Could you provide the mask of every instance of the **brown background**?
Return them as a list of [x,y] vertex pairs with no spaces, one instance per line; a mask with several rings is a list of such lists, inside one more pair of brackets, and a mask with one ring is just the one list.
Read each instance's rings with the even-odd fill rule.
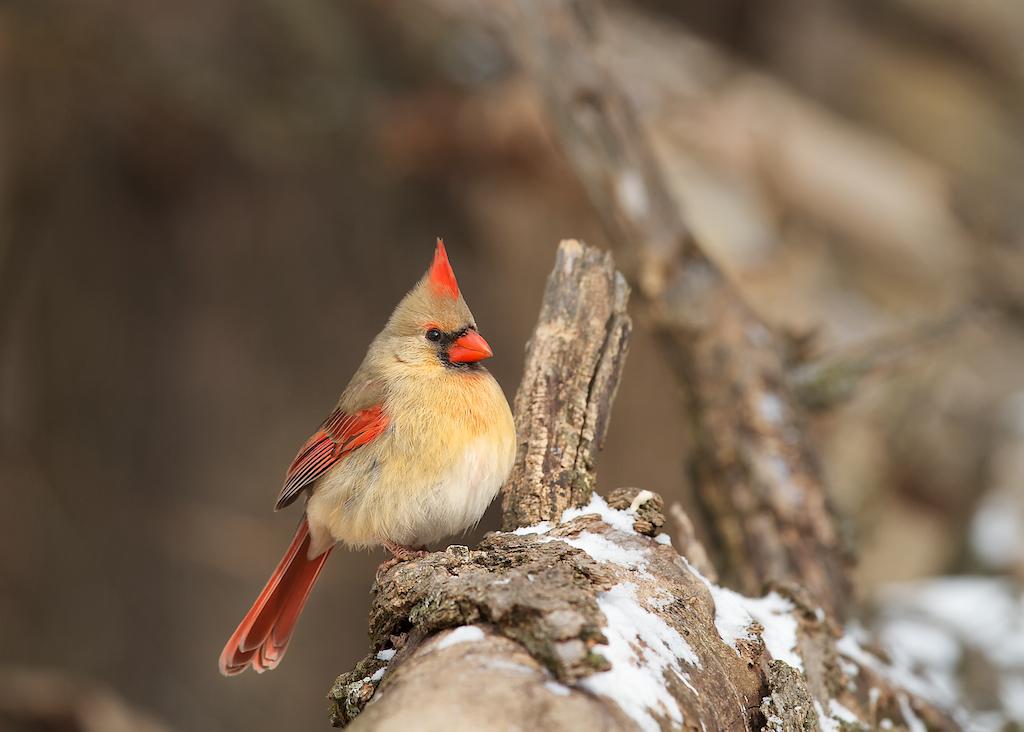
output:
[[[488,34],[394,3],[186,1],[176,3],[38,0],[0,7],[0,498],[0,663],[10,668],[49,669],[100,682],[181,730],[318,729],[326,725],[325,691],[364,651],[368,589],[383,552],[334,554],[280,670],[225,680],[216,673],[217,653],[291,537],[298,511],[271,512],[285,466],[326,413],[395,303],[429,263],[434,236],[444,236],[464,293],[494,351],[492,370],[511,398],[556,242],[568,236],[606,245],[596,219],[554,145],[536,101]],[[1011,396],[1024,388],[1024,342],[1012,287],[977,275],[995,268],[1012,284],[1021,240],[1020,180],[1007,182],[1022,154],[1010,131],[1020,119],[1020,83],[995,42],[1005,30],[981,28],[982,44],[919,17],[909,0],[867,19],[838,0],[810,6],[788,1],[769,19],[752,3],[724,3],[714,12],[684,2],[668,19],[762,72],[830,119],[938,171],[950,192],[940,198],[962,228],[954,265],[923,268],[933,242],[911,236],[911,259],[892,258],[886,242],[835,231],[784,197],[766,197],[773,229],[761,250],[721,247],[715,253],[768,320],[798,331],[819,325],[822,351],[901,329],[983,294],[1000,293],[998,315],[968,325],[861,388],[855,401],[811,422],[837,497],[862,548],[865,597],[886,581],[957,571],[1019,572],[1021,564],[987,568],[972,552],[964,530],[996,471],[993,455],[1020,440],[1006,422]],[[686,503],[685,429],[669,374],[639,312],[637,330],[599,471],[604,489],[637,484]],[[751,172],[730,171],[718,181],[721,197],[764,183]],[[814,26],[820,43],[790,43],[804,25]],[[875,77],[850,80],[857,65],[873,65]],[[925,101],[910,105],[900,96],[910,88]],[[492,508],[479,532],[498,527]],[[873,212],[844,199],[857,218]],[[858,42],[884,29],[876,45]]]

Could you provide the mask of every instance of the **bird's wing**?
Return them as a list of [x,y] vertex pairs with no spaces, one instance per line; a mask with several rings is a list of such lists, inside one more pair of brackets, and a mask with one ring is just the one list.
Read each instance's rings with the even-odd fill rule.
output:
[[287,471],[285,483],[276,502],[275,509],[281,509],[294,501],[300,492],[355,449],[367,444],[382,434],[390,421],[379,404],[349,414],[338,407],[324,422],[319,430],[306,441]]

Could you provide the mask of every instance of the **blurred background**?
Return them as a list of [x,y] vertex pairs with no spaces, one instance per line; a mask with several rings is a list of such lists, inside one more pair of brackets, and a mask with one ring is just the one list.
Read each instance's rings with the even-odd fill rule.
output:
[[[304,0],[141,0],[11,0],[0,5],[0,518],[0,730],[302,730],[327,727],[325,692],[364,653],[369,587],[382,553],[340,553],[328,565],[280,670],[226,680],[217,674],[216,655],[289,542],[299,513],[271,511],[287,464],[327,412],[396,302],[426,268],[435,236],[443,236],[467,299],[496,354],[491,369],[511,398],[557,241],[568,236],[607,246],[597,219],[561,152],[537,96],[474,3]],[[858,575],[867,621],[902,662],[922,670],[945,695],[966,694],[980,729],[1010,729],[1024,721],[1024,237],[1024,5],[1000,0],[730,0],[714,3],[650,1],[608,7],[606,62],[633,98],[674,189],[703,244],[765,320],[791,334],[813,358],[867,354],[879,364],[846,401],[813,412],[810,423],[837,504],[860,551]],[[692,510],[684,463],[688,438],[669,372],[638,311],[638,325],[599,471],[604,491],[629,484],[654,490]],[[499,524],[492,509],[470,541]]]

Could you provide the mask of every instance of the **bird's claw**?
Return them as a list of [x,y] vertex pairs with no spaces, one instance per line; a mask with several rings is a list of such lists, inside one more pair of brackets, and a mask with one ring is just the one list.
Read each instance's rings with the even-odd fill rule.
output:
[[376,580],[379,582],[384,575],[392,568],[401,563],[424,557],[429,553],[425,547],[417,548],[404,546],[385,541],[384,545],[393,555],[393,557],[381,563],[376,570]]

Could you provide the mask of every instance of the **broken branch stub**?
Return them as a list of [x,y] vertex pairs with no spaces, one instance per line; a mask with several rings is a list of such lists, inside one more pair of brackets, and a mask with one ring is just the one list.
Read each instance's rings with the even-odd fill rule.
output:
[[517,458],[511,475],[502,492],[503,524],[505,531],[559,518],[564,510],[586,502],[594,486],[596,454],[606,435],[611,407],[620,380],[632,325],[626,310],[629,288],[621,274],[616,271],[611,255],[572,239],[559,244],[555,265],[549,277],[536,329],[527,347],[523,378],[514,401],[518,446]]

